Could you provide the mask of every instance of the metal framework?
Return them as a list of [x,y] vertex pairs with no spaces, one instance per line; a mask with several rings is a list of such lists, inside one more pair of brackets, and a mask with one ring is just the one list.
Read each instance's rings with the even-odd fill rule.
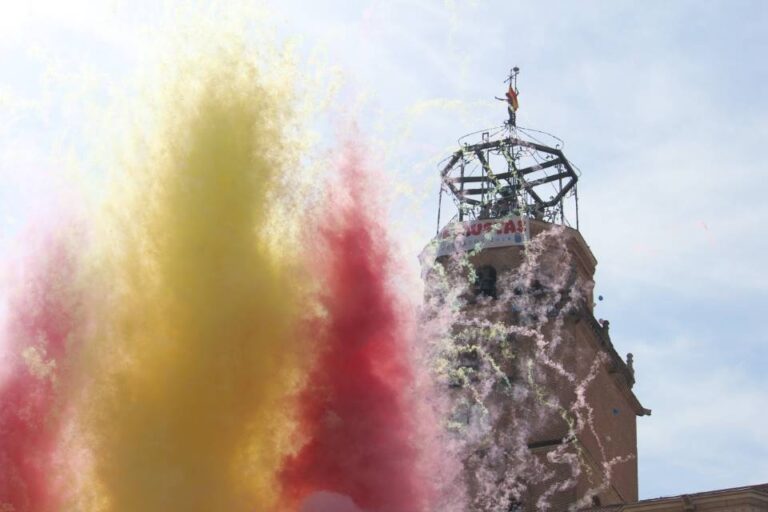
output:
[[570,225],[565,213],[565,198],[573,198],[576,222],[578,228],[578,209],[576,184],[578,180],[578,174],[561,150],[559,143],[552,147],[538,140],[526,140],[521,137],[528,135],[529,130],[506,125],[496,135],[501,134],[500,138],[492,139],[489,131],[482,133],[482,141],[472,144],[465,143],[443,163],[440,171],[442,180],[441,195],[444,187],[452,194],[457,207],[459,220],[493,218],[514,215],[530,217]]

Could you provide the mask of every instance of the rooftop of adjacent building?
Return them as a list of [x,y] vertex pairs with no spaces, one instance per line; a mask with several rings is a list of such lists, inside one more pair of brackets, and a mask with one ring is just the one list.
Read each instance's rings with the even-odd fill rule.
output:
[[710,511],[759,511],[763,510],[768,511],[768,483],[760,484],[686,494],[642,500],[633,503],[598,506],[582,509],[583,512],[642,512],[646,511],[663,512],[692,512],[705,510]]

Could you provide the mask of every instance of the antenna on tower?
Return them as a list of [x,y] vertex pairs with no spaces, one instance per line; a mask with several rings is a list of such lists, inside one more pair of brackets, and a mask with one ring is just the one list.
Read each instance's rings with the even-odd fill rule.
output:
[[520,69],[520,68],[516,66],[512,68],[511,68],[509,76],[504,82],[514,86],[516,89],[517,87],[517,77],[519,73]]

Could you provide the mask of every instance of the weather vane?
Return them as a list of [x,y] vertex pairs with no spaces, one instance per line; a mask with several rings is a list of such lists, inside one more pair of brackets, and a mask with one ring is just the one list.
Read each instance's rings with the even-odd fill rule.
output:
[[508,78],[503,82],[508,84],[508,89],[505,94],[505,98],[495,97],[495,99],[507,102],[507,107],[509,118],[506,124],[512,129],[516,127],[516,112],[519,106],[518,101],[519,90],[517,88],[517,79],[520,69],[516,66],[511,69]]

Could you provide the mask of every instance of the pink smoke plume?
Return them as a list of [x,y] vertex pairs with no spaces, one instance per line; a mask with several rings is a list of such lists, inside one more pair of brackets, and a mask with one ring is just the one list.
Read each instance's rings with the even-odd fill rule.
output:
[[416,445],[416,422],[408,395],[413,379],[409,358],[407,326],[411,322],[391,285],[392,254],[376,203],[377,192],[371,183],[358,149],[348,146],[341,167],[341,183],[327,194],[324,210],[319,217],[320,229],[308,255],[321,283],[318,301],[324,313],[312,322],[310,343],[318,352],[315,365],[310,371],[306,387],[298,397],[300,433],[306,444],[286,462],[281,472],[281,479],[288,501],[302,512],[324,512],[334,507],[344,510],[374,512],[417,512],[425,509],[428,493],[418,474],[419,451]]
[[3,338],[0,344],[0,501],[0,509],[16,512],[44,512],[58,509],[60,502],[57,490],[56,452],[62,411],[58,400],[62,387],[61,377],[68,340],[74,325],[74,306],[70,286],[73,279],[74,267],[70,246],[63,236],[47,234],[32,238],[28,256],[9,272],[10,291],[7,302],[6,318],[0,334]]

